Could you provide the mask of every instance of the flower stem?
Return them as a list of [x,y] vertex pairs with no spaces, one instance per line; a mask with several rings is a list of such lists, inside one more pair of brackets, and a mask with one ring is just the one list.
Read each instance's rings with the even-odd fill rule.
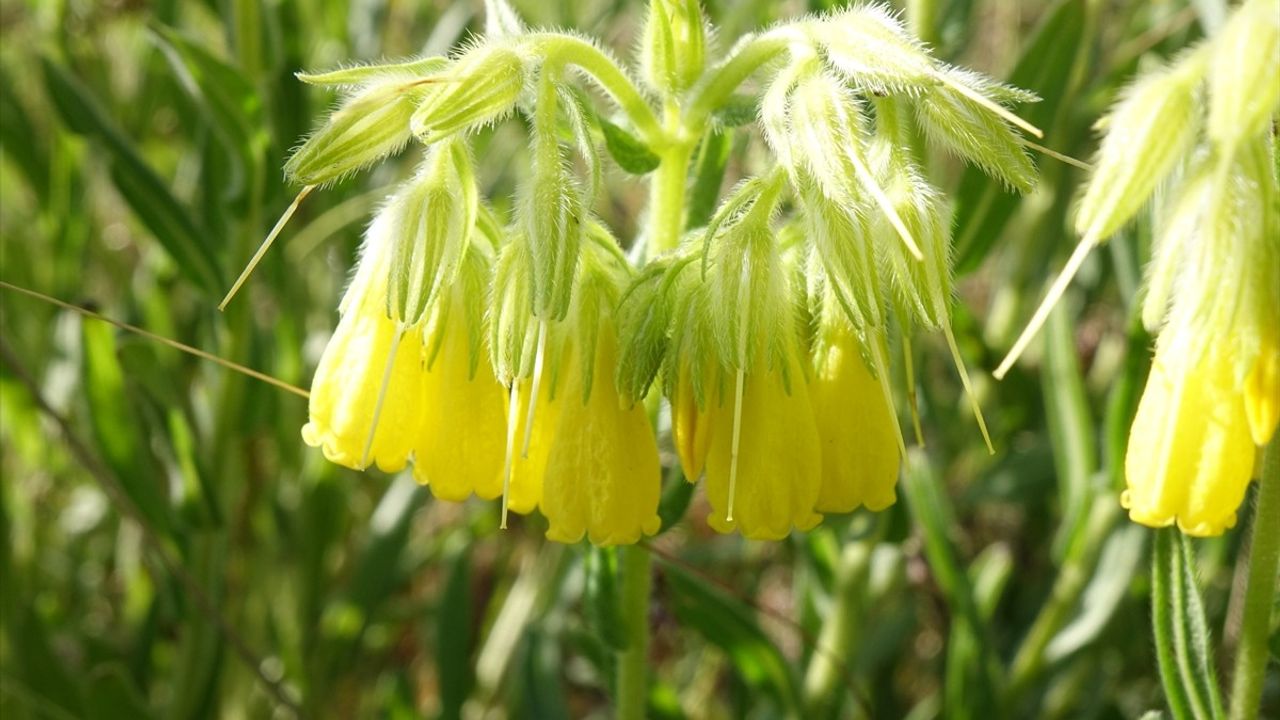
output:
[[675,247],[679,242],[683,229],[688,167],[694,146],[688,142],[675,142],[660,154],[661,161],[651,182],[650,218],[649,222],[648,257],[653,258]]
[[1277,578],[1280,573],[1280,436],[1276,436],[1265,451],[1256,510],[1253,522],[1253,535],[1248,563],[1243,619],[1235,663],[1230,714],[1231,720],[1252,720],[1258,718],[1265,672],[1268,661],[1268,636]]
[[637,545],[621,548],[621,613],[626,626],[627,648],[617,654],[617,682],[616,717],[620,720],[642,720],[646,717],[649,617],[649,598],[651,586],[651,556],[648,550]]

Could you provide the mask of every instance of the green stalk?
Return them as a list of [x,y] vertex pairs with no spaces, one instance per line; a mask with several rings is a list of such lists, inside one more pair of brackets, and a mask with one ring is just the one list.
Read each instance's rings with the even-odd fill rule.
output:
[[661,152],[659,166],[655,172],[651,187],[648,257],[653,258],[677,246],[679,242],[684,224],[684,206],[686,197],[688,169],[694,147],[692,143],[677,141]]
[[627,648],[617,654],[617,682],[616,717],[620,720],[642,720],[646,717],[647,699],[648,633],[649,598],[651,587],[651,556],[648,550],[638,545],[621,549],[621,613],[626,626]]
[[589,75],[606,91],[634,125],[648,144],[652,147],[659,147],[665,142],[665,135],[653,109],[628,75],[607,55],[593,44],[576,37],[557,34],[532,35],[545,53],[548,61],[554,58],[563,63],[577,66]]
[[742,83],[757,70],[780,55],[788,46],[788,39],[782,32],[776,31],[753,37],[738,46],[728,60],[711,70],[688,106],[685,124],[685,128],[701,130],[713,111],[722,106]]
[[1235,661],[1230,716],[1231,720],[1253,720],[1259,717],[1263,682],[1268,661],[1268,641],[1271,615],[1275,598],[1277,577],[1280,573],[1280,435],[1269,444],[1265,453],[1253,526],[1254,530],[1248,564],[1243,617],[1240,640]]

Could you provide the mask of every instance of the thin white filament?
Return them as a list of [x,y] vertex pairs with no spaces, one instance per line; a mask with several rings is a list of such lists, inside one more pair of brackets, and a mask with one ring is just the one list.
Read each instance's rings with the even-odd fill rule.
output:
[[404,327],[397,322],[396,332],[389,350],[382,378],[370,428],[360,463],[361,469],[368,468],[370,454],[386,396],[399,345],[404,333]]
[[1037,138],[1043,138],[1043,131],[1010,111],[1004,107],[962,83],[958,82],[944,74],[938,74],[938,79],[969,99],[1005,120],[1029,133]]
[[316,185],[308,185],[302,189],[279,219],[236,280],[227,294],[219,304],[218,309],[222,312],[249,277],[298,208],[303,200],[315,189]]
[[989,453],[991,456],[995,453],[982,410],[977,398],[972,388],[968,371],[961,355],[951,327],[949,322],[943,324],[942,328],[956,368],[961,380],[965,392]]
[[1063,269],[1050,288],[1046,296],[1010,350],[993,374],[996,379],[1002,379],[1021,356],[1031,341],[1040,330],[1073,278],[1096,243],[1089,236],[1079,243]]
[[521,458],[527,458],[531,442],[531,438],[544,364],[545,348],[547,332],[547,322],[544,318],[539,323],[539,331],[533,372],[531,393],[522,443]]
[[869,170],[855,153],[847,153],[850,159],[860,182],[872,195],[895,229],[910,253],[918,261],[923,261],[923,254],[904,222],[896,211],[892,203]]
[[726,523],[733,523],[733,511],[736,498],[736,486],[738,470],[741,429],[741,420],[744,391],[750,297],[749,291],[751,264],[749,259],[744,261],[741,273],[739,292],[739,315],[738,319],[739,331],[737,352],[738,356],[738,367],[736,375],[734,415],[731,442],[730,472],[726,516]]
[[519,416],[518,409],[518,395],[519,379],[513,379],[510,391],[507,424],[507,433],[503,474],[503,484],[500,529],[507,530],[508,507],[510,486],[513,470],[513,459],[517,421]]

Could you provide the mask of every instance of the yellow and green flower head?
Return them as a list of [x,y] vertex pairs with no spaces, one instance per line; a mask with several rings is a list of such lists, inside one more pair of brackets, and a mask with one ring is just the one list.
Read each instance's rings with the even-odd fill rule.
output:
[[[624,401],[614,383],[614,371],[618,364],[618,334],[614,314],[628,268],[614,241],[601,226],[589,225],[567,317],[559,322],[503,323],[504,327],[537,326],[539,335],[528,377],[514,376],[507,454],[508,507],[520,512],[534,493],[534,500],[549,523],[547,538],[572,544],[586,536],[595,545],[634,543],[644,536],[656,533],[661,523],[657,514],[661,477],[656,440],[644,405]],[[524,356],[519,339],[502,338],[507,358]],[[528,263],[529,253],[513,249],[511,264]],[[500,302],[500,311],[515,304],[531,314],[531,306]],[[518,360],[505,367],[520,368]]]
[[810,529],[822,519],[814,509],[818,498],[822,460],[817,426],[808,394],[808,355],[798,332],[798,310],[803,296],[792,280],[793,268],[785,261],[771,225],[785,177],[779,174],[745,182],[699,239],[705,244],[704,271],[693,262],[676,270],[689,275],[676,292],[672,402],[673,432],[686,475],[693,482],[703,470],[710,504],[709,525],[719,532],[739,531],[750,539],[779,539],[794,529]]
[[1280,250],[1280,219],[1270,138],[1260,137],[1239,146],[1232,156],[1204,151],[1193,161],[1168,212],[1152,265],[1144,316],[1160,332],[1151,373],[1134,421],[1125,465],[1127,488],[1121,500],[1134,520],[1154,527],[1176,524],[1189,535],[1217,535],[1232,526],[1255,467],[1257,447],[1270,441],[1280,417]]
[[[674,453],[690,482],[705,477],[712,529],[772,540],[816,526],[824,513],[889,506],[905,446],[893,408],[889,334],[896,314],[906,352],[912,327],[943,331],[969,388],[950,329],[950,212],[912,154],[906,116],[911,111],[930,137],[1020,191],[1032,187],[1035,172],[1012,126],[1038,133],[1002,105],[1035,98],[981,76],[943,66],[882,7],[863,5],[787,24],[758,35],[760,57],[735,70],[710,61],[711,27],[695,0],[649,2],[639,49],[642,79],[666,106],[661,122],[646,94],[606,50],[570,33],[528,30],[502,3],[491,3],[485,35],[452,55],[299,76],[308,83],[347,90],[335,113],[292,156],[285,171],[305,187],[250,264],[255,263],[304,196],[418,142],[425,154],[417,172],[387,201],[368,230],[338,324],[315,373],[304,439],[342,466],[399,471],[411,462],[414,476],[442,500],[501,497],[502,528],[511,513],[542,511],[554,541],[624,545],[658,532],[662,472],[654,416],[667,410],[650,391],[660,375],[669,406]],[[765,85],[758,119],[778,166],[743,182],[698,223],[679,176],[660,168],[692,154],[727,96],[702,84],[718,77],[728,91],[758,71]],[[471,152],[471,134],[515,112],[529,120],[528,171],[511,199],[509,224],[482,202]],[[634,174],[654,177],[649,220],[629,253],[593,216],[603,175],[603,156]],[[621,114],[612,121],[579,86],[585,76]],[[1246,404],[1251,423],[1275,425],[1276,402]],[[1262,362],[1246,382],[1263,389],[1275,383],[1276,367]]]
[[320,447],[328,460],[361,471],[373,463],[388,473],[403,469],[410,455],[420,418],[416,408],[422,385],[422,344],[420,328],[406,326],[392,318],[388,311],[388,275],[394,235],[397,230],[394,199],[372,224],[366,234],[355,276],[341,303],[339,324],[323,353],[312,382],[309,421],[302,430],[304,440],[311,446]]

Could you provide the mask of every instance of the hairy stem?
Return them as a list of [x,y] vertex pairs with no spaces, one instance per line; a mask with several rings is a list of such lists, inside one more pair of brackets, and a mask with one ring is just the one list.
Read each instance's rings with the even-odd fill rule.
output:
[[621,613],[626,626],[627,648],[617,655],[617,684],[616,717],[620,720],[642,720],[646,717],[647,699],[648,633],[649,598],[651,586],[651,555],[647,549],[638,545],[621,548]]
[[561,34],[547,34],[533,36],[549,60],[553,56],[565,64],[576,66],[586,73],[607,92],[634,125],[649,145],[659,147],[665,144],[666,135],[650,104],[631,79],[610,57],[593,44],[575,37]]
[[776,31],[752,37],[739,44],[728,60],[711,70],[699,87],[686,112],[685,127],[701,129],[712,112],[723,105],[740,85],[759,68],[776,58],[788,47],[790,40],[784,32]]
[[684,224],[688,169],[694,147],[692,143],[680,142],[671,145],[660,154],[661,161],[651,181],[651,195],[650,200],[647,255],[650,259],[678,246]]
[[1231,720],[1252,720],[1258,718],[1264,677],[1268,662],[1268,639],[1271,615],[1275,598],[1277,578],[1280,573],[1280,435],[1271,441],[1265,453],[1256,509],[1253,522],[1253,535],[1249,557],[1241,633],[1235,661],[1230,714]]

